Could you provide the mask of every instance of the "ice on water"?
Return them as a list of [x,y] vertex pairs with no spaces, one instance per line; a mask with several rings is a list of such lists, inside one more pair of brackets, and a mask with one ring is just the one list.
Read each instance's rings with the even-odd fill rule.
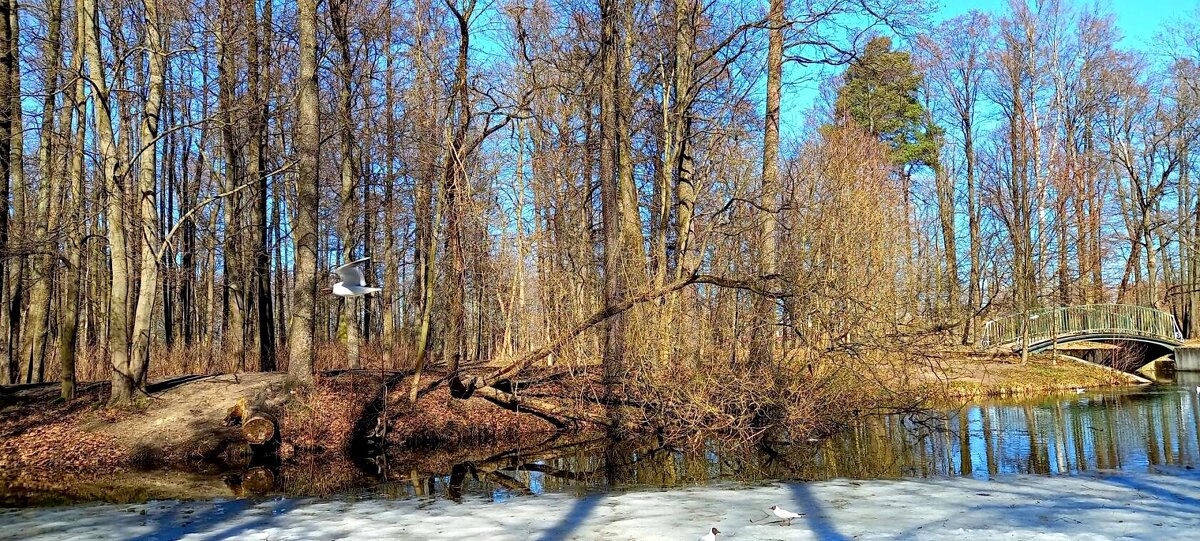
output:
[[[888,539],[946,540],[971,539],[1075,540],[1132,539],[1196,539],[1200,520],[1200,473],[1180,468],[1157,468],[1155,473],[1096,473],[1068,476],[1005,475],[992,480],[961,478],[857,481],[838,480],[810,483],[778,483],[748,487],[730,485],[575,496],[563,494],[517,497],[501,502],[468,498],[460,503],[439,499],[368,499],[352,500],[278,499],[259,502],[228,500],[0,510],[0,539],[55,540],[77,539],[294,540],[369,539],[441,540],[476,539],[499,540],[655,540],[696,539],[715,524],[727,540]],[[786,527],[766,510],[775,503],[805,515]]]

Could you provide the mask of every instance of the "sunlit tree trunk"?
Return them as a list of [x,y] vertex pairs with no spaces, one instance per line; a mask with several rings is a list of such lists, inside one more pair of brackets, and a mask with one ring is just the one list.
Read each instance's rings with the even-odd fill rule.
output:
[[467,142],[472,116],[468,74],[470,35],[469,25],[475,6],[475,0],[466,0],[461,6],[449,4],[458,32],[459,42],[447,117],[451,124],[448,128],[449,139],[443,169],[445,197],[446,235],[445,255],[449,266],[446,272],[446,327],[443,337],[443,358],[448,372],[456,373],[464,356],[466,345],[466,263],[463,242],[465,223],[468,215],[469,195],[466,189],[467,173]]
[[[51,213],[51,204],[58,196],[60,173],[54,169],[55,135],[54,115],[58,83],[61,46],[62,0],[51,0],[48,6],[49,32],[43,47],[46,66],[42,109],[45,113],[39,135],[38,164],[42,177],[37,193],[33,238],[38,250],[50,252],[54,251],[48,235],[51,220],[57,221],[59,213]],[[53,257],[46,253],[33,256],[30,267],[31,273],[30,298],[27,337],[24,341],[22,357],[29,363],[31,372],[34,365],[38,366],[38,382],[43,380],[45,351],[51,299],[50,295]],[[59,129],[69,130],[69,125]]]
[[[246,340],[246,306],[248,297],[246,289],[250,282],[245,264],[245,212],[242,193],[234,193],[223,199],[225,207],[223,214],[224,238],[221,267],[223,308],[224,314],[222,337],[222,350],[237,357],[237,370],[245,370]],[[235,99],[235,89],[241,79],[236,62],[235,28],[241,20],[233,14],[232,5],[235,0],[221,0],[220,35],[218,39],[218,90],[224,160],[223,191],[231,192],[246,179],[245,150],[237,128],[240,124],[237,115],[241,112]]]
[[[58,353],[61,366],[61,398],[72,399],[76,391],[76,359],[81,282],[85,276],[81,267],[85,227],[85,223],[69,224],[66,231],[67,237],[63,243],[67,267],[66,290],[63,297],[60,331],[58,337]],[[84,80],[81,76],[84,27],[85,19],[81,9],[76,13],[75,26],[75,35],[70,74],[76,76],[71,99],[75,123],[73,144],[69,145],[69,203],[64,205],[67,214],[80,217],[85,209],[83,161],[85,143],[86,112]],[[71,125],[69,121],[63,124],[64,131]]]
[[[933,164],[937,197],[937,209],[942,237],[945,271],[945,284],[947,296],[947,303],[951,314],[959,314],[960,292],[958,277],[959,270],[957,258],[955,215],[955,187],[954,182],[941,163]],[[937,160],[941,160],[939,152]]]
[[97,149],[100,157],[99,178],[104,184],[107,194],[106,218],[108,229],[107,235],[111,260],[111,284],[108,306],[108,346],[112,367],[112,391],[110,402],[119,404],[130,401],[137,386],[137,374],[132,372],[129,357],[130,338],[127,317],[128,312],[129,262],[126,243],[123,190],[117,175],[123,174],[124,166],[119,169],[117,148],[112,127],[112,114],[110,96],[103,67],[104,59],[100,52],[98,31],[99,23],[95,0],[81,0],[80,8],[87,19],[84,24],[84,37],[95,115]]
[[[771,0],[769,19],[769,39],[766,71],[767,79],[761,183],[760,188],[758,216],[758,269],[760,277],[773,277],[776,273],[777,250],[776,241],[776,214],[779,204],[778,199],[780,138],[779,134],[780,104],[782,82],[784,7],[784,0]],[[774,357],[775,326],[777,321],[775,300],[761,295],[754,298],[754,311],[751,326],[751,340],[749,362],[758,365],[770,364]]]
[[697,0],[688,0],[677,4],[675,20],[675,50],[674,75],[672,83],[673,103],[669,127],[670,138],[669,153],[664,156],[664,175],[675,175],[676,217],[676,257],[674,279],[678,280],[685,274],[695,270],[699,260],[693,227],[696,201],[698,193],[693,174],[693,161],[691,148],[692,104],[695,97],[693,55],[696,37]]
[[964,330],[963,344],[972,343],[978,335],[978,316],[977,312],[982,301],[981,236],[981,210],[976,177],[976,155],[974,147],[973,103],[969,112],[963,116],[962,126],[964,141],[963,149],[965,158],[969,241],[970,272],[969,279],[968,305],[969,321]]
[[153,313],[157,297],[160,240],[158,236],[158,222],[156,192],[156,150],[159,126],[159,116],[163,97],[165,57],[167,53],[164,49],[160,28],[157,0],[146,0],[144,4],[145,14],[145,38],[147,62],[149,69],[149,92],[143,107],[140,137],[143,148],[139,153],[138,187],[137,196],[139,202],[141,223],[141,265],[138,296],[133,325],[133,342],[128,373],[133,377],[133,384],[138,388],[144,387],[148,373]]
[[[621,253],[620,203],[616,165],[616,155],[618,143],[615,87],[618,74],[618,0],[600,0],[600,31],[599,58],[601,67],[599,97],[600,117],[599,174],[604,240],[604,305],[614,305],[622,301],[625,295],[620,269]],[[611,393],[622,377],[625,365],[624,315],[606,321],[605,328],[603,370],[605,388]]]
[[[382,297],[382,342],[385,367],[392,368],[396,345],[396,336],[397,324],[404,318],[398,318],[396,314],[398,291],[401,286],[401,281],[398,276],[405,250],[401,250],[397,244],[400,215],[399,194],[395,188],[397,182],[396,159],[396,77],[392,38],[390,32],[385,40],[384,107],[386,116],[386,133],[384,153],[385,164],[384,171],[383,229],[384,241],[384,275]],[[390,11],[386,22],[392,23]]]
[[298,79],[296,147],[299,161],[297,179],[297,213],[294,227],[296,276],[293,297],[292,321],[289,326],[289,360],[288,381],[297,384],[311,385],[314,365],[314,306],[317,278],[317,242],[318,178],[317,161],[319,148],[317,66],[316,0],[298,0],[297,23],[299,30],[299,52],[300,62]]

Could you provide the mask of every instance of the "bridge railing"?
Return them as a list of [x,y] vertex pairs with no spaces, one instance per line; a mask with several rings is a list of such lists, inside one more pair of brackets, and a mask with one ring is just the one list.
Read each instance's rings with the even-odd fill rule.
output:
[[1171,342],[1182,341],[1182,335],[1172,314],[1157,309],[1134,305],[1114,304],[1093,304],[1076,306],[1035,309],[1028,312],[995,319],[986,323],[981,338],[981,346],[988,347],[1011,345],[1019,346],[1022,338],[1022,324],[1028,325],[1028,340],[1030,344],[1082,335],[1120,335],[1155,339]]

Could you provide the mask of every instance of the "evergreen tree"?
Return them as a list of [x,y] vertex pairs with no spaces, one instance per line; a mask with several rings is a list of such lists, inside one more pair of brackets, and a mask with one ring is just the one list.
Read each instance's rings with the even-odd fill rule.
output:
[[924,79],[912,63],[910,52],[892,50],[891,38],[879,35],[869,41],[862,55],[850,64],[844,76],[844,83],[838,92],[835,104],[836,122],[843,124],[851,120],[889,146],[894,163],[906,169],[919,165],[937,167],[937,142],[942,131],[929,120],[929,115],[917,95]]

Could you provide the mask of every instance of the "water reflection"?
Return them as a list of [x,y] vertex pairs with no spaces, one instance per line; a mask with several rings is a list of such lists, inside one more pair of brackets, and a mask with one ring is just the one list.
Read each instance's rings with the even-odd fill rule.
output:
[[874,417],[821,442],[772,448],[712,445],[702,452],[684,452],[649,441],[614,443],[600,438],[528,451],[514,451],[455,465],[449,473],[422,472],[419,463],[402,473],[382,472],[386,481],[369,490],[375,494],[460,498],[465,494],[489,495],[498,501],[525,493],[572,492],[689,485],[725,481],[751,482],[776,479],[881,478],[960,476],[982,478],[1011,473],[1062,474],[1114,469],[1145,472],[1159,465],[1194,467],[1200,454],[1200,407],[1194,385],[1162,386],[1046,396],[1034,399],[981,402],[938,411]]
[[893,416],[871,419],[857,427],[822,444],[815,462],[817,477],[971,476],[979,479],[1005,473],[1066,474],[1105,469],[1146,470],[1155,465],[1194,466],[1200,453],[1196,436],[1200,422],[1196,393],[1172,386],[1130,391],[1119,390],[1059,396],[1024,402],[986,402],[924,416]]
[[561,492],[580,494],[602,491],[672,487],[731,481],[814,480],[834,478],[981,477],[1018,473],[1059,475],[1101,470],[1153,471],[1157,466],[1195,467],[1200,457],[1200,405],[1197,394],[1200,373],[1178,373],[1177,384],[1054,395],[1020,400],[986,401],[926,412],[872,417],[825,440],[781,447],[713,443],[698,451],[682,451],[654,439],[615,442],[600,436],[568,435],[519,449],[499,451],[431,449],[405,455],[366,457],[355,461],[341,460],[255,464],[235,472],[213,472],[180,477],[179,471],[138,472],[136,490],[114,482],[115,489],[86,485],[48,488],[0,486],[0,502],[11,505],[92,501],[143,501],[150,498],[186,498],[299,496],[461,498],[480,495],[499,501],[526,494]]

